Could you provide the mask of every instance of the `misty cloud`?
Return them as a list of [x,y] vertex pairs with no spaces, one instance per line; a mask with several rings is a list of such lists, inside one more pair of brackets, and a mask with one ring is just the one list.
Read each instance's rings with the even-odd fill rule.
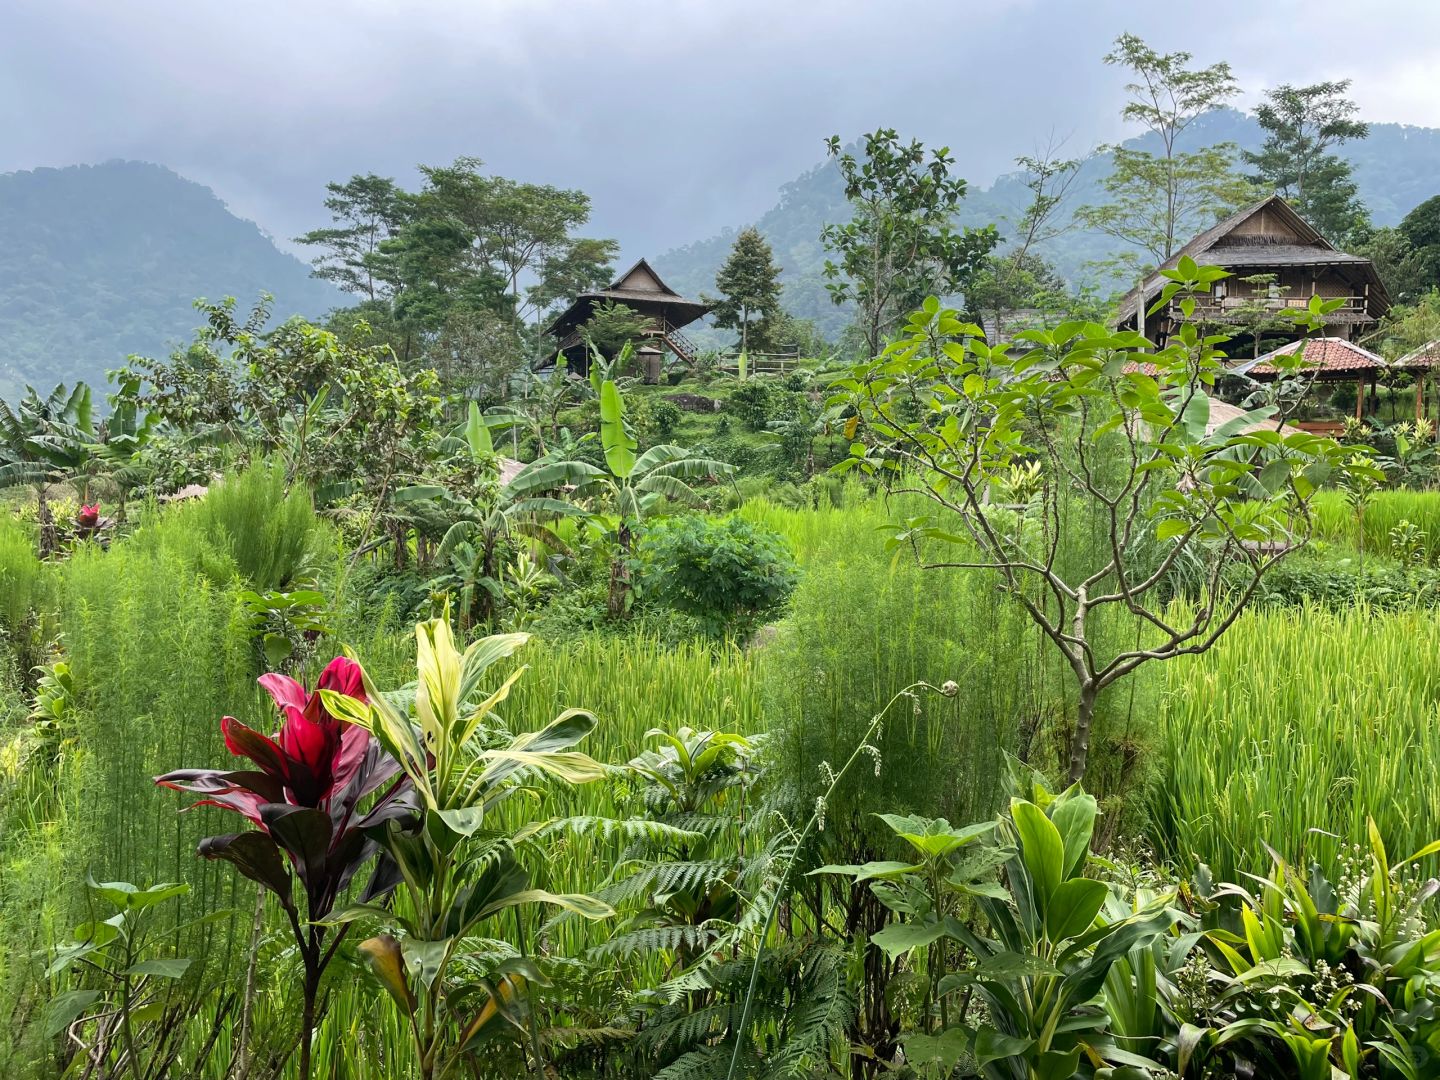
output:
[[1350,76],[1366,119],[1440,126],[1440,94],[1436,94],[1440,8],[1412,3],[1371,3],[1362,19],[1336,0],[1217,6],[1203,19],[1194,8],[1143,8],[1132,3],[995,0],[657,2],[271,0],[242,5],[146,0],[116,5],[76,0],[8,0],[0,17],[0,171],[127,157],[158,162],[214,188],[232,207],[283,240],[321,223],[324,183],[372,170],[413,184],[415,165],[473,153],[504,175],[584,189],[595,199],[593,233],[619,237],[627,255],[652,254],[755,218],[773,203],[779,186],[822,159],[825,135],[851,137],[882,124],[953,149],[965,176],[984,184],[1055,134],[1073,154],[1128,133],[1118,116],[1124,78],[1099,62],[1116,33],[1132,29],[1161,49],[1190,49],[1200,61],[1230,60],[1252,100],[1268,85]]

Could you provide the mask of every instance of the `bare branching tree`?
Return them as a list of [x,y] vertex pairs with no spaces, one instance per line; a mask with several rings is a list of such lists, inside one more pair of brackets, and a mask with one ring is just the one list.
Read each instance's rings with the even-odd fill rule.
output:
[[[1310,500],[1321,483],[1338,472],[1374,469],[1334,440],[1284,426],[1288,414],[1270,403],[1218,424],[1211,423],[1211,388],[1226,366],[1220,337],[1202,337],[1193,322],[1192,296],[1226,274],[1183,259],[1162,291],[1161,304],[1178,296],[1187,321],[1165,349],[1154,351],[1142,336],[1075,321],[1021,334],[1017,348],[988,346],[955,312],[930,299],[882,354],[839,383],[837,401],[852,408],[853,456],[843,465],[887,478],[892,490],[920,494],[946,513],[942,522],[921,515],[894,526],[896,542],[911,545],[926,567],[992,571],[1062,656],[1074,677],[1078,704],[1068,748],[1068,773],[1076,781],[1086,773],[1097,700],[1102,691],[1149,662],[1203,652],[1215,644],[1250,602],[1266,573],[1311,536]],[[1095,630],[1106,609],[1130,613],[1141,627],[1133,645],[1105,651]],[[1103,538],[1078,570],[1066,513],[1078,505]],[[1193,586],[1189,601],[1172,603],[1169,585],[1182,566]],[[1326,307],[1318,298],[1297,320],[1317,326]],[[1299,374],[1299,356],[1282,360]]]

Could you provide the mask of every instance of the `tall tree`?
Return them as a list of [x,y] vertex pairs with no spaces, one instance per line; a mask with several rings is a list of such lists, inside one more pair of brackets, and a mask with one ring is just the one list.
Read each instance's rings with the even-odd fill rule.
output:
[[904,144],[894,129],[881,129],[865,136],[859,156],[842,148],[837,135],[826,141],[829,153],[838,166],[854,216],[849,223],[825,225],[821,239],[834,258],[826,260],[824,271],[835,304],[856,303],[858,326],[870,356],[878,355],[886,337],[927,295],[959,295],[998,241],[994,228],[956,230],[952,220],[967,191],[966,181],[950,173],[955,160],[944,147],[928,152],[917,139]]
[[1069,305],[1065,283],[1054,270],[1033,248],[1064,233],[1074,223],[1061,220],[1060,211],[1078,174],[1081,160],[1059,158],[1057,145],[1053,141],[1041,154],[1016,158],[1032,197],[1020,215],[1010,225],[1009,246],[988,256],[983,268],[973,276],[965,295],[966,305],[972,316],[983,321],[988,317],[998,336],[1002,334],[1007,314],[1018,309],[1035,308],[1054,311]]
[[571,290],[598,287],[606,283],[613,272],[610,263],[619,247],[614,241],[580,239],[571,232],[589,222],[590,198],[581,192],[481,174],[482,161],[473,157],[461,157],[449,166],[422,166],[427,186],[422,198],[435,211],[457,220],[472,235],[470,262],[504,276],[518,316],[523,320],[535,318]]
[[344,184],[333,182],[327,185],[329,194],[324,203],[335,223],[332,227],[313,230],[297,238],[295,242],[322,249],[313,261],[315,267],[314,276],[331,281],[344,290],[374,301],[384,295],[384,282],[376,276],[374,261],[382,243],[395,235],[410,216],[412,201],[392,180],[372,174],[354,176]]
[[1110,200],[1104,205],[1082,207],[1077,216],[1084,225],[1118,238],[1158,265],[1170,257],[1191,233],[1248,200],[1254,192],[1234,171],[1235,145],[1224,143],[1187,152],[1180,147],[1181,136],[1201,116],[1239,93],[1228,62],[1203,67],[1191,67],[1192,56],[1189,52],[1158,53],[1137,36],[1126,33],[1117,38],[1104,63],[1129,69],[1135,79],[1125,87],[1130,98],[1121,113],[1125,119],[1140,124],[1158,140],[1159,152],[1109,146],[1114,168],[1102,184]]
[[757,228],[749,227],[740,232],[726,261],[717,273],[715,281],[720,297],[713,309],[715,327],[740,330],[740,351],[748,352],[751,321],[775,319],[780,313],[780,298],[782,287],[778,277],[782,269],[774,264],[772,248]]
[[1440,194],[1425,200],[1408,213],[1399,226],[1399,231],[1410,246],[1418,266],[1421,289],[1426,290],[1440,286]]
[[1255,171],[1248,177],[1252,182],[1274,190],[1293,203],[1299,212],[1326,237],[1336,241],[1348,236],[1365,217],[1350,163],[1330,150],[1344,142],[1368,137],[1368,126],[1355,118],[1359,107],[1344,96],[1352,83],[1347,79],[1298,87],[1285,84],[1266,92],[1266,100],[1256,109],[1256,117],[1267,137],[1259,152],[1245,152],[1244,159]]

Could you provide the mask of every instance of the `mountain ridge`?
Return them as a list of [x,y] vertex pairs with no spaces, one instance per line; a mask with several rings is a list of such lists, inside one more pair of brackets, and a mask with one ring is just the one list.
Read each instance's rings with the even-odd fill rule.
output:
[[[781,187],[777,203],[753,223],[772,243],[785,287],[782,302],[794,316],[813,319],[832,341],[849,321],[845,310],[834,306],[824,288],[823,268],[825,253],[819,238],[821,225],[850,218],[838,170],[824,161]],[[1371,123],[1369,138],[1344,145],[1338,151],[1354,164],[1356,183],[1376,225],[1396,225],[1411,208],[1440,191],[1440,129],[1392,123]],[[650,261],[671,286],[687,296],[714,291],[714,276],[740,226],[665,252]],[[1030,198],[1021,173],[1003,174],[986,187],[971,186],[956,223],[967,226],[1001,223],[1022,213]],[[1037,248],[1070,283],[1095,276],[1085,265],[1109,257],[1119,250],[1118,242],[1099,234],[1074,231]],[[1227,107],[1202,116],[1183,137],[1182,149],[1233,141],[1243,150],[1257,150],[1264,136],[1254,116]],[[1102,148],[1086,156],[1066,203],[1066,210],[1101,201],[1101,185],[1110,168],[1110,154]],[[1124,141],[1126,148],[1155,149],[1153,135]],[[718,335],[707,328],[696,328],[704,344],[718,343]]]
[[97,386],[132,353],[156,355],[187,341],[200,319],[193,306],[197,296],[216,300],[233,295],[242,306],[254,303],[263,291],[273,295],[276,320],[296,314],[317,317],[347,301],[330,283],[311,277],[309,265],[279,248],[258,224],[235,215],[211,189],[158,164],[118,159],[96,164],[50,167],[0,174],[0,364],[0,399],[14,400],[28,383],[47,390],[57,382],[83,380]]

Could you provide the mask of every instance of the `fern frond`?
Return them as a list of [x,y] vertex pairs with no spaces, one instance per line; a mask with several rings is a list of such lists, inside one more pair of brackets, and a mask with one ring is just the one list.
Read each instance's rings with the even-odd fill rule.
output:
[[626,957],[646,953],[661,952],[674,953],[686,949],[694,952],[706,947],[719,937],[719,932],[704,925],[696,926],[679,925],[648,927],[617,935],[591,949],[588,955],[592,957]]

